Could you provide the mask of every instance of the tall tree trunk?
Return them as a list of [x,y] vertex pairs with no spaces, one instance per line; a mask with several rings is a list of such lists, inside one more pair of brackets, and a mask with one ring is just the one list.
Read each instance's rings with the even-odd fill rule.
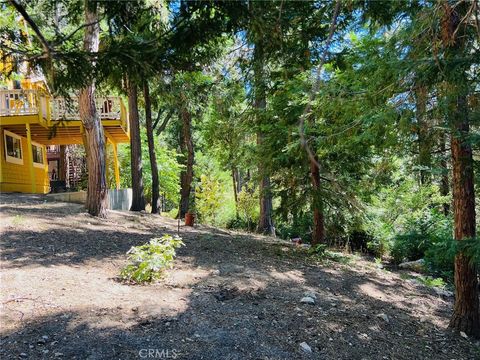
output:
[[232,167],[231,173],[232,177],[233,189],[235,205],[236,216],[237,218],[239,217],[238,210],[238,199],[237,188],[236,171],[235,167]]
[[[468,141],[469,126],[467,96],[468,92],[465,69],[455,67],[455,69],[446,69],[446,73],[451,76],[448,86],[447,100],[448,118],[451,130],[452,176],[453,209],[454,217],[454,238],[459,241],[475,238],[475,198],[472,148]],[[450,327],[476,337],[480,337],[480,326],[478,276],[477,268],[463,252],[458,252],[455,258],[455,271],[454,275],[455,291],[455,300],[454,311],[450,323]],[[444,16],[442,20],[442,38],[445,49],[445,60],[447,65],[457,61],[464,53],[465,25],[460,23],[460,19],[464,18],[467,11],[467,3],[460,3],[454,10],[448,2],[443,2]]]
[[[312,185],[313,195],[312,199],[313,221],[312,241],[310,242],[314,245],[325,242],[324,216],[323,211],[323,206],[320,191],[320,173],[318,165],[314,161],[310,160],[310,174]],[[318,162],[318,158],[314,159]]]
[[150,211],[156,215],[159,211],[159,178],[157,162],[155,149],[152,118],[151,103],[148,81],[146,79],[143,85],[143,91],[145,103],[145,114],[147,137],[149,152],[149,156],[151,168],[152,184],[152,195],[151,204],[152,210]]
[[[103,217],[107,217],[107,187],[106,178],[105,139],[104,133],[100,118],[97,112],[95,100],[95,82],[93,79],[88,85],[79,91],[79,113],[85,132],[84,141],[87,157],[88,181],[86,207],[88,212],[94,216]],[[95,2],[86,1],[85,12],[85,24],[92,24],[85,27],[84,40],[83,49],[89,53],[94,53],[98,52],[100,36],[100,31]]]
[[[440,191],[441,196],[448,196],[450,187],[448,166],[447,162],[446,143],[446,135],[444,130],[442,128],[440,136],[440,144],[439,146],[441,154],[440,165],[441,170]],[[450,212],[450,203],[446,201],[443,205],[443,212],[445,216],[449,216]]]
[[[475,238],[475,205],[474,182],[472,149],[468,141],[469,126],[467,112],[467,101],[465,96],[458,96],[452,125],[451,144],[453,173],[452,178],[453,190],[454,234],[455,240],[471,239]],[[477,270],[475,264],[471,263],[469,258],[462,253],[458,253],[455,259],[455,304],[450,326],[469,335],[480,336],[479,293],[478,289]]]
[[186,166],[182,171],[180,176],[181,186],[180,213],[177,215],[181,218],[184,218],[186,213],[191,209],[189,209],[190,203],[191,187],[193,179],[194,150],[191,129],[191,115],[187,108],[183,108],[181,111],[182,126],[180,147],[182,152],[186,158]]
[[[257,126],[259,130],[257,132],[257,148],[261,150],[264,139],[264,134],[261,129],[265,114],[266,106],[266,88],[264,70],[264,60],[263,38],[256,40],[254,51],[254,81],[255,103]],[[275,236],[275,229],[273,225],[272,216],[273,211],[270,179],[267,173],[264,161],[261,157],[258,164],[259,180],[259,195],[260,209],[259,220],[257,228],[258,232]]]
[[145,210],[145,203],[143,183],[143,171],[142,164],[141,143],[140,126],[139,122],[138,103],[137,85],[130,79],[128,79],[128,96],[129,116],[130,134],[131,166],[132,188],[132,204],[130,210],[133,211],[140,211]]
[[418,85],[415,91],[416,103],[417,136],[419,156],[418,157],[418,163],[420,167],[420,183],[423,185],[427,184],[431,182],[430,167],[431,169],[431,147],[429,129],[427,118],[427,113],[426,109],[428,92],[426,87],[422,85]]

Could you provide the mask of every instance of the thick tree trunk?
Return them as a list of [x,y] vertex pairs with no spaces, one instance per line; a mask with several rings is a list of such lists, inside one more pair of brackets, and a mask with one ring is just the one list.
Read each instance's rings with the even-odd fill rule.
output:
[[[472,149],[468,141],[469,126],[467,112],[467,101],[465,96],[458,96],[452,123],[451,145],[453,174],[452,179],[453,190],[454,234],[455,240],[471,239],[475,237],[475,205],[474,182]],[[478,289],[477,270],[476,266],[469,261],[470,259],[460,252],[455,259],[455,304],[450,326],[469,335],[480,336],[479,293]]]
[[142,164],[141,143],[140,126],[139,122],[138,103],[137,85],[129,79],[128,82],[128,96],[129,114],[130,136],[131,167],[132,187],[132,204],[130,210],[133,211],[140,211],[145,210],[145,203],[143,183],[143,171]]
[[[257,231],[260,233],[267,234],[275,236],[275,229],[272,218],[273,213],[272,196],[270,191],[271,187],[270,177],[265,175],[266,172],[265,167],[263,160],[260,160],[259,165],[259,169],[260,181],[259,186],[260,206],[259,223],[258,221]],[[263,135],[260,131],[257,135],[257,146],[261,148],[263,140]]]
[[427,88],[424,86],[418,85],[415,91],[416,101],[416,111],[417,129],[418,151],[419,149],[418,163],[420,167],[420,183],[423,185],[427,184],[431,182],[431,175],[430,171],[431,165],[431,153],[430,132],[427,119],[426,105],[427,103]]
[[[312,245],[314,245],[325,242],[324,218],[322,201],[320,191],[320,172],[318,167],[315,162],[310,160],[310,174],[312,185],[313,195],[312,202],[313,218]],[[317,157],[316,159],[317,163],[318,161]]]
[[[254,73],[255,109],[256,107],[257,126],[260,130],[257,131],[257,147],[261,149],[263,142],[264,135],[261,129],[266,108],[266,88],[264,72],[264,61],[263,39],[258,39],[255,44],[254,53]],[[260,158],[258,164],[259,180],[259,197],[260,209],[259,220],[257,230],[260,233],[275,235],[275,230],[272,219],[273,206],[272,205],[272,197],[270,189],[270,179],[267,173],[263,158]]]
[[[92,215],[100,217],[107,217],[107,195],[105,147],[104,133],[100,118],[97,112],[95,100],[95,82],[93,81],[88,85],[79,91],[79,114],[85,131],[84,142],[87,156],[88,182],[86,206],[88,212]],[[95,4],[87,1],[85,9],[85,22],[92,25],[85,27],[84,42],[83,48],[86,52],[93,53],[98,52],[100,35],[100,31],[98,23],[98,17]]]
[[[453,209],[454,219],[454,238],[459,241],[475,238],[475,198],[472,148],[468,141],[469,126],[467,96],[468,92],[466,75],[467,68],[449,68],[445,70],[449,77],[447,87],[447,94],[448,118],[451,130],[452,178]],[[455,300],[454,311],[450,323],[450,327],[476,337],[480,337],[480,326],[478,276],[477,268],[464,253],[460,252],[456,255],[454,276],[455,290]],[[445,49],[445,61],[448,66],[452,67],[464,53],[465,25],[460,23],[460,19],[465,18],[468,8],[468,3],[460,3],[454,9],[447,1],[443,2],[444,16],[442,20],[442,39]]]
[[155,150],[152,118],[151,105],[151,100],[150,98],[148,81],[145,79],[143,86],[143,91],[145,103],[145,114],[147,137],[149,152],[149,156],[151,168],[152,178],[152,195],[151,204],[152,210],[150,211],[156,215],[159,211],[159,178],[157,162]]
[[[439,146],[441,154],[440,165],[441,170],[440,189],[440,194],[443,196],[448,196],[450,187],[449,176],[447,160],[446,145],[446,136],[445,132],[441,129],[440,140],[440,144]],[[446,201],[443,205],[443,212],[445,216],[449,216],[450,212],[450,203]]]
[[181,186],[180,213],[177,215],[181,218],[184,218],[186,213],[189,212],[191,188],[193,177],[194,151],[191,129],[191,114],[185,107],[181,112],[182,127],[181,138],[181,150],[186,159],[186,165],[180,176]]

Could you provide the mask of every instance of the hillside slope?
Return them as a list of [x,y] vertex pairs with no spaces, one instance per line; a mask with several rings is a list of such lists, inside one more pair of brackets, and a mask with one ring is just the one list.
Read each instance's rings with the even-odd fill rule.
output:
[[[83,213],[81,206],[63,203],[44,203],[41,197],[1,195],[1,323],[0,358],[5,359],[27,358],[32,359],[140,359],[154,354],[157,358],[202,359],[479,359],[478,345],[446,329],[454,300],[441,297],[431,290],[401,279],[397,274],[378,269],[371,263],[357,258],[348,264],[332,262],[320,264],[305,259],[305,254],[287,243],[266,237],[224,231],[201,226],[194,229],[181,227],[180,234],[186,244],[180,251],[174,267],[161,282],[146,286],[132,286],[119,283],[115,278],[125,262],[125,252],[133,245],[140,244],[164,233],[177,233],[177,221],[147,214],[111,212],[108,220],[102,222]],[[315,293],[315,304],[305,304],[300,301],[306,292]],[[302,341],[310,346],[311,354],[300,348]]]

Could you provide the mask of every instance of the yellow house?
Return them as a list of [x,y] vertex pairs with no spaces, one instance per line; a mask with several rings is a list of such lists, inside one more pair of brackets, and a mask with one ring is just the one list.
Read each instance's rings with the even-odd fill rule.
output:
[[[48,193],[50,189],[46,145],[60,145],[83,144],[83,129],[78,112],[78,103],[75,97],[65,98],[52,98],[41,83],[36,83],[30,80],[21,82],[21,89],[0,89],[0,192]],[[102,122],[106,139],[106,144],[113,147],[115,179],[117,188],[119,188],[120,180],[117,153],[117,143],[129,142],[129,132],[126,108],[119,97],[108,96],[96,98],[98,113]]]

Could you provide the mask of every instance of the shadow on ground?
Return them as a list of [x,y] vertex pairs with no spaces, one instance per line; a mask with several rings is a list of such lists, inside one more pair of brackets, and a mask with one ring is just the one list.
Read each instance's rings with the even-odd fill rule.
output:
[[[63,282],[61,268],[76,265],[79,272],[94,264],[97,276],[103,276],[103,288],[97,288],[98,296],[109,296],[112,287],[128,289],[129,301],[112,296],[108,306],[102,307],[87,302],[82,306],[66,306],[58,298],[38,299],[33,288],[30,298],[16,301],[8,294],[1,310],[16,319],[15,326],[1,332],[0,355],[5,359],[140,359],[144,358],[219,359],[479,359],[478,348],[470,341],[448,331],[445,326],[451,311],[452,301],[435,296],[429,289],[413,286],[393,274],[354,264],[350,266],[333,263],[318,265],[305,260],[305,254],[273,239],[206,228],[180,229],[187,246],[180,250],[176,267],[165,281],[157,286],[139,287],[118,284],[111,278],[112,268],[102,267],[110,259],[121,259],[130,246],[146,242],[153,236],[175,232],[176,222],[149,215],[116,213],[106,222],[91,218],[81,212],[80,206],[39,204],[3,205],[1,214],[11,221],[20,217],[39,223],[31,228],[28,220],[17,220],[17,224],[8,224],[2,235],[2,269],[9,274],[15,274],[12,281],[17,287],[21,286],[23,274],[32,269],[50,269],[59,279],[46,285],[54,291]],[[41,300],[58,305],[29,316],[22,313],[24,302]],[[153,295],[175,310],[152,313],[151,305],[140,298]],[[314,305],[302,304],[300,300],[306,291],[313,291],[317,297]],[[299,349],[300,342],[306,342],[313,348],[310,355]],[[189,277],[187,281],[177,279],[178,273]],[[379,314],[387,314],[388,321],[381,318]],[[169,291],[174,293],[174,297],[166,298]],[[86,285],[78,283],[79,292]]]

